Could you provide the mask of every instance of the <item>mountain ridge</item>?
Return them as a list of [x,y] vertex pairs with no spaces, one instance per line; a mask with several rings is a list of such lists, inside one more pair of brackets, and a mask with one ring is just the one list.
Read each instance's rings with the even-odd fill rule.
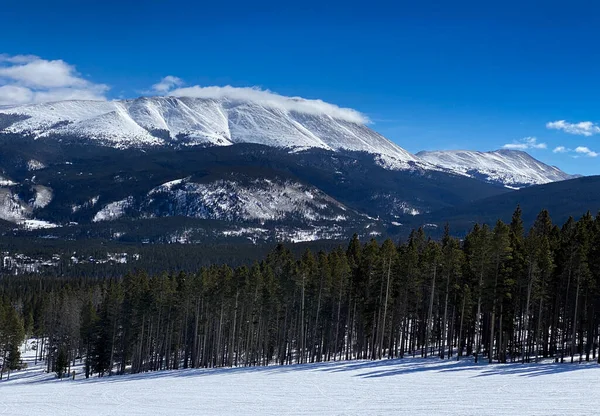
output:
[[99,142],[111,147],[122,148],[166,145],[171,144],[186,146],[195,145],[226,146],[236,143],[256,143],[275,147],[306,148],[320,148],[334,151],[338,150],[363,151],[384,156],[387,167],[406,168],[417,166],[433,169],[417,157],[363,124],[322,113],[313,113],[284,109],[259,102],[224,99],[180,97],[141,97],[136,99],[115,101],[85,101],[75,100],[29,105],[0,109],[4,121],[0,120],[1,130],[8,133],[30,134],[38,138],[49,137],[53,135],[82,137]]
[[510,188],[520,188],[533,185],[537,185],[576,178],[579,175],[571,175],[564,172],[557,167],[548,165],[536,159],[528,153],[520,150],[504,149],[489,151],[452,150],[444,151],[420,151],[415,155],[428,163],[445,168],[454,173],[480,179],[488,182],[501,183]]
[[354,110],[341,108],[318,100],[305,100],[300,98],[265,95],[257,91],[244,98],[236,88],[211,95],[199,97],[156,96],[110,101],[71,100],[0,108],[0,132],[27,135],[40,139],[67,138],[86,141],[119,149],[170,146],[180,147],[201,146],[230,146],[234,144],[249,143],[289,149],[293,152],[314,148],[335,151],[362,151],[372,155],[379,166],[390,170],[405,170],[440,171],[498,184],[514,189],[576,177],[544,163],[524,152],[504,149],[486,152],[464,150],[442,151],[423,151],[414,155],[367,126],[368,119]]
[[505,150],[489,152],[460,151],[411,153],[368,127],[360,113],[316,101],[282,97],[275,103],[261,95],[254,100],[228,97],[145,97],[116,101],[92,101],[72,100],[0,109],[0,219],[16,225],[14,232],[71,239],[95,237],[118,241],[196,242],[247,239],[254,241],[299,241],[346,238],[355,233],[371,237],[404,234],[414,224],[459,206],[466,206],[486,197],[497,197],[516,188],[569,179],[569,175],[522,152]]
[[526,228],[532,226],[537,215],[543,209],[548,210],[555,223],[564,223],[570,216],[577,218],[589,211],[595,216],[600,210],[600,175],[598,176],[587,176],[529,187],[495,196],[486,197],[469,204],[459,204],[450,208],[430,212],[415,220],[411,225],[416,227],[429,223],[434,223],[440,229],[446,222],[458,235],[464,235],[472,228],[475,223],[485,223],[491,226],[499,219],[507,223],[511,222],[511,216],[517,206],[521,207],[523,220]]

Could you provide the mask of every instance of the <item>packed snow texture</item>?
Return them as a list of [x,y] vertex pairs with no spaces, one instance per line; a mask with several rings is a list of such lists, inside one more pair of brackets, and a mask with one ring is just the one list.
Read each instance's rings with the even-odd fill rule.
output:
[[197,97],[142,97],[138,99],[106,102],[78,100],[29,105],[0,109],[0,113],[26,115],[3,130],[8,132],[32,134],[38,138],[56,134],[94,139],[110,146],[121,148],[162,145],[170,143],[189,145],[209,144],[214,145],[230,145],[234,143],[256,143],[276,147],[321,148],[331,150],[345,149],[386,155],[394,166],[405,166],[408,162],[423,164],[419,159],[364,125],[365,120],[360,117],[350,117],[348,111],[323,102],[281,97],[287,100],[270,100],[261,95],[211,94],[196,94]]
[[463,150],[451,151],[423,151],[416,155],[424,161],[445,168],[455,173],[488,181],[502,184],[508,187],[515,188],[525,186],[541,184],[574,178],[575,176],[566,173],[555,167],[544,164],[523,151],[503,149],[489,152],[467,151]]
[[153,415],[288,415],[408,415],[412,416],[447,415],[513,415],[562,416],[592,414],[600,407],[600,396],[592,391],[600,377],[600,367],[596,364],[556,364],[552,363],[475,365],[471,360],[456,361],[410,358],[399,360],[336,362],[285,366],[252,367],[225,369],[190,369],[85,379],[80,365],[75,380],[68,379],[58,380],[43,371],[43,365],[33,365],[32,352],[27,353],[29,369],[11,373],[10,380],[0,381],[0,413],[16,416],[49,415],[99,416],[104,415],[142,416]]

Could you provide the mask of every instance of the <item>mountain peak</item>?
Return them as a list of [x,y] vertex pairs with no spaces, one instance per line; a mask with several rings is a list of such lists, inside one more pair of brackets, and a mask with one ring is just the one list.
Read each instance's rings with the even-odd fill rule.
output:
[[343,108],[333,104],[325,102],[319,99],[310,99],[294,96],[284,96],[268,90],[264,90],[254,87],[210,86],[204,87],[195,86],[175,89],[169,93],[169,97],[188,98],[209,99],[232,104],[247,103],[251,103],[265,107],[286,112],[292,112],[322,116],[326,116],[358,124],[369,124],[370,120],[363,114],[351,108]]
[[37,138],[57,139],[66,138],[87,141],[115,148],[214,146],[226,146],[243,143],[259,144],[275,148],[306,149],[315,148],[336,151],[366,152],[372,154],[378,166],[393,170],[441,170],[515,188],[573,178],[557,168],[547,165],[518,150],[503,149],[487,152],[463,150],[424,152],[414,155],[366,126],[368,119],[356,111],[317,100],[309,100],[298,97],[286,97],[267,91],[249,88],[217,87],[192,87],[174,90],[169,96],[158,96],[112,101],[95,101],[75,100],[0,108],[0,132],[31,135]]
[[120,148],[169,145],[187,146],[200,145],[224,146],[239,143],[253,143],[285,148],[320,148],[335,151],[339,150],[362,151],[383,156],[390,167],[406,166],[421,162],[416,157],[366,126],[368,119],[354,110],[342,108],[319,100],[308,100],[297,97],[285,97],[263,90],[231,88],[195,88],[173,91],[184,96],[157,96],[115,101],[87,101],[75,100],[29,105],[0,109],[0,132],[30,134],[36,137],[56,137],[65,136],[94,141],[107,146]]
[[499,149],[486,152],[479,151],[459,150],[437,151],[421,151],[416,155],[424,161],[442,167],[454,173],[484,180],[488,182],[498,183],[510,188],[518,188],[575,178],[575,175],[570,175],[553,166],[548,165],[536,159],[526,152],[521,150],[505,149]]

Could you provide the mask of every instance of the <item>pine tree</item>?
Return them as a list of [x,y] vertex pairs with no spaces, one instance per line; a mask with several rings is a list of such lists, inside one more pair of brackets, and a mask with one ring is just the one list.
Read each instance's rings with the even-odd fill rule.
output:
[[475,317],[475,349],[474,354],[476,364],[477,363],[481,352],[482,342],[482,313],[484,290],[484,277],[486,277],[490,262],[490,234],[487,226],[480,227],[476,224],[471,232],[467,237],[465,243],[465,249],[470,272],[474,276],[475,284],[475,291],[477,298],[477,307]]

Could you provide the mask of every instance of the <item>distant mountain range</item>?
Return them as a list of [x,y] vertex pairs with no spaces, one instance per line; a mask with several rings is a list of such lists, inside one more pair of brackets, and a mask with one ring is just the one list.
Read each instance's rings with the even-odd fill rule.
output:
[[460,150],[454,151],[427,151],[419,152],[417,156],[428,163],[445,168],[453,172],[493,183],[500,183],[506,186],[517,188],[571,179],[579,176],[565,173],[555,166],[550,166],[541,162],[523,151],[503,149],[494,151],[486,152]]
[[319,239],[344,239],[355,232],[365,236],[401,235],[417,224],[439,227],[439,219],[461,207],[475,206],[486,198],[511,201],[511,190],[575,178],[520,151],[502,150],[491,152],[441,151],[412,154],[366,126],[359,116],[339,108],[294,98],[288,103],[219,98],[144,97],[139,99],[106,102],[90,101],[65,101],[0,109],[0,230],[14,234],[74,239],[99,238],[128,242],[284,241],[303,241]]
[[433,211],[422,216],[412,224],[418,226],[427,223],[431,223],[440,228],[448,222],[456,234],[465,234],[476,223],[494,224],[498,219],[509,222],[516,207],[520,206],[526,227],[531,226],[539,212],[544,209],[548,210],[555,224],[560,225],[567,221],[570,216],[577,219],[588,211],[593,215],[600,214],[600,176],[589,176],[563,181],[533,186],[516,191],[481,199],[471,203],[458,205],[447,209]]

